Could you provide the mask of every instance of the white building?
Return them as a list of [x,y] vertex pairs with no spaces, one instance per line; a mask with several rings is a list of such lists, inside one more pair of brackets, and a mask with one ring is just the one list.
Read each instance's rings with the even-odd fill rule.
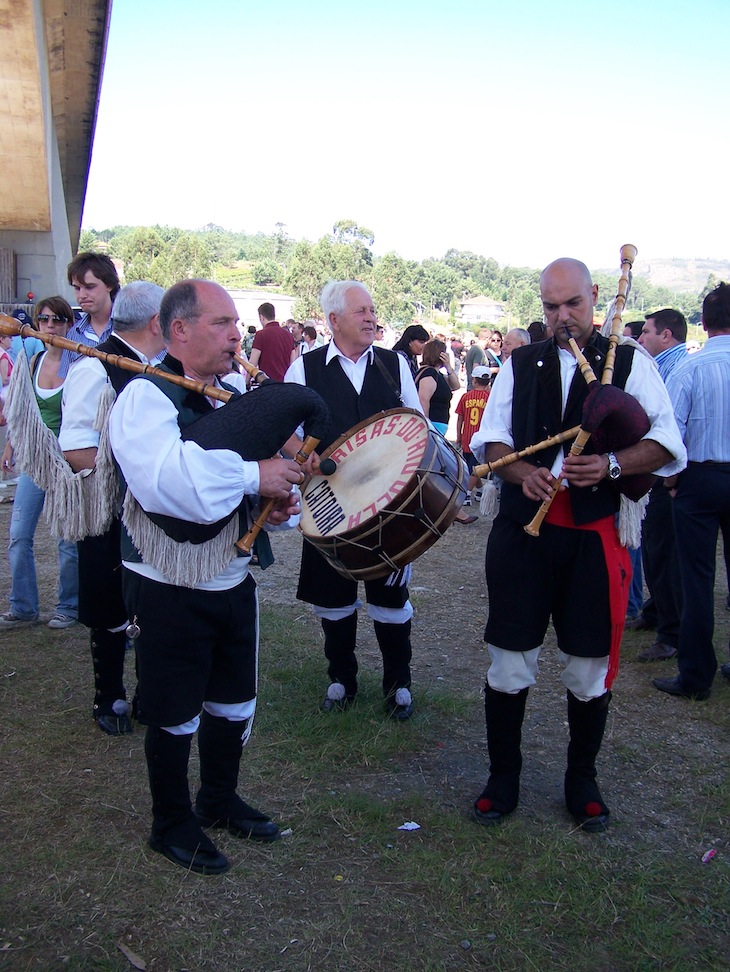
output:
[[480,295],[460,302],[460,321],[466,325],[477,324],[494,325],[507,315],[503,304],[484,295]]

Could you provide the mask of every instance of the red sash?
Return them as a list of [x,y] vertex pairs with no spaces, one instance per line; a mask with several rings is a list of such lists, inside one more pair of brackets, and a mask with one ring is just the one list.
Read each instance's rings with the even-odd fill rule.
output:
[[620,646],[624,627],[632,574],[630,556],[627,549],[620,544],[614,516],[609,516],[584,525],[576,525],[573,518],[568,489],[557,492],[544,521],[560,527],[598,532],[601,541],[607,570],[611,632],[609,662],[605,682],[606,690],[610,689],[619,669]]

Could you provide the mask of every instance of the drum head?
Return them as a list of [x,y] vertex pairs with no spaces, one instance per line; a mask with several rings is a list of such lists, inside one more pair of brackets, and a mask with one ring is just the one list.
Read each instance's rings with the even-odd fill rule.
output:
[[330,477],[315,476],[308,482],[302,497],[301,529],[307,537],[337,536],[357,527],[390,505],[405,489],[420,466],[429,443],[429,427],[426,419],[418,412],[408,409],[393,409],[371,418],[349,430],[324,453],[322,458],[331,458],[338,466]]

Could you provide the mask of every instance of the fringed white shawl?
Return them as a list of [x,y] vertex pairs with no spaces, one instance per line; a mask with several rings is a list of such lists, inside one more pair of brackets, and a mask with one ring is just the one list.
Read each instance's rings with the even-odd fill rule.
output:
[[176,586],[192,588],[213,578],[228,567],[235,552],[234,545],[239,538],[239,517],[235,516],[227,523],[219,534],[210,540],[197,544],[176,541],[170,537],[148,517],[131,492],[127,490],[124,502],[122,517],[123,523],[134,545],[141,555],[144,563],[153,566],[163,574]]
[[108,414],[115,400],[114,390],[109,382],[99,402],[94,427],[101,435],[94,469],[74,473],[64,457],[56,436],[44,423],[38,407],[25,351],[21,350],[14,365],[5,408],[16,465],[46,492],[44,511],[51,532],[62,539],[73,542],[88,536],[101,535],[108,529],[119,508],[121,497],[120,483],[112,457],[108,436]]

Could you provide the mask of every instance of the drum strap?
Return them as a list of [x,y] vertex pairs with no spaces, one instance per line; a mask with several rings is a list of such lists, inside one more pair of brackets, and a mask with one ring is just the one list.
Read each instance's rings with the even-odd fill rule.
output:
[[392,376],[385,367],[383,363],[376,353],[374,351],[373,356],[374,362],[385,379],[390,388],[394,391],[399,400],[404,407],[407,407],[402,395],[401,389],[396,384]]

